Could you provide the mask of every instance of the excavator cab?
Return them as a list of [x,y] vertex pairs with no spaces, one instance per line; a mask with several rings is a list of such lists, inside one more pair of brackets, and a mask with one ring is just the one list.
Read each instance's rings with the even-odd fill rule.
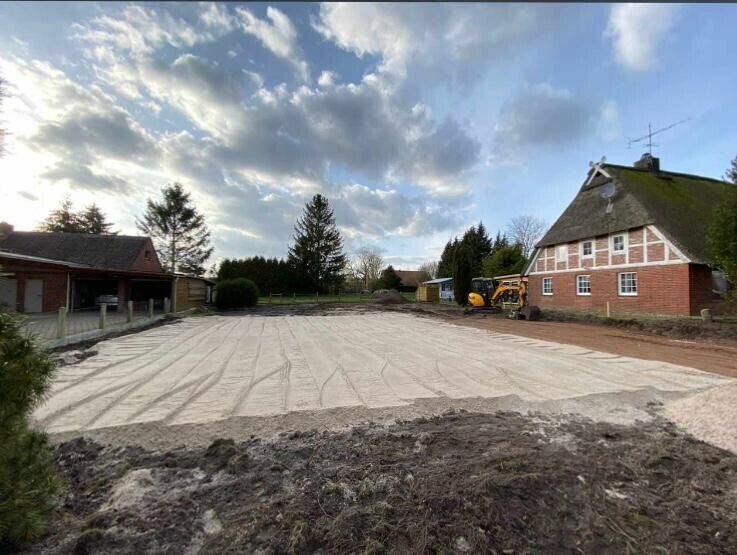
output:
[[521,319],[539,319],[539,309],[535,307],[530,307],[527,302],[527,279],[517,274],[495,277],[497,278],[473,278],[472,283],[472,290],[467,297],[470,307],[466,309],[465,313],[478,312],[496,312],[509,311],[510,318]]
[[468,298],[469,304],[474,308],[491,308],[491,298],[496,288],[496,282],[491,278],[478,277],[472,279],[472,288]]

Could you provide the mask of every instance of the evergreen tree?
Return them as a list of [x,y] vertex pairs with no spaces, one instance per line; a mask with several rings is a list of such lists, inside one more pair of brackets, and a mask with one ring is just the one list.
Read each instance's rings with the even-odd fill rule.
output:
[[737,184],[737,155],[731,162],[730,168],[727,171],[725,175],[725,179],[733,183]]
[[708,245],[713,263],[726,274],[732,284],[737,284],[737,188],[727,195],[717,207],[713,215],[707,237]]
[[447,242],[442,253],[440,261],[438,262],[437,271],[437,277],[440,278],[451,277],[453,272],[453,259],[455,251],[458,246],[458,242],[457,238]]
[[399,290],[401,285],[402,281],[399,275],[397,274],[392,265],[390,265],[382,271],[379,279],[377,285],[377,289],[394,289]]
[[56,365],[49,353],[29,338],[22,321],[15,315],[0,311],[0,420],[0,525],[0,551],[12,551],[26,542],[36,540],[43,532],[46,524],[58,506],[57,496],[60,491],[60,483],[55,473],[52,449],[44,432],[31,425],[30,418],[33,410],[43,401]]
[[341,236],[335,222],[333,211],[330,207],[327,198],[317,193],[304,208],[302,216],[295,225],[294,245],[289,248],[289,262],[302,278],[304,286],[321,291],[325,291],[330,287],[339,285],[342,279],[342,272],[346,264],[346,257],[342,249],[343,245]]
[[79,233],[83,232],[83,226],[80,220],[79,215],[74,212],[71,200],[67,197],[57,209],[53,210],[41,224],[39,227],[39,231],[50,232]]
[[117,234],[117,232],[112,232],[111,229],[113,224],[107,221],[105,214],[100,209],[95,203],[87,207],[82,213],[78,215],[78,221],[82,232],[94,234]]
[[148,199],[146,211],[142,219],[136,221],[140,231],[152,237],[157,250],[161,254],[164,269],[169,272],[181,272],[201,277],[205,271],[205,264],[213,252],[213,248],[210,243],[210,233],[207,229],[204,216],[200,214],[180,184],[175,183],[162,189],[163,199],[159,202]]
[[480,276],[483,259],[491,253],[492,247],[491,241],[487,234],[482,222],[480,222],[477,228],[473,226],[466,231],[463,237],[462,242],[468,247],[471,254],[472,264],[472,272],[475,277]]
[[460,242],[454,252],[453,259],[453,271],[452,275],[454,296],[457,303],[464,306],[468,303],[468,295],[471,291],[473,274],[474,256],[470,246],[466,243]]
[[497,276],[521,273],[527,261],[523,253],[523,246],[519,243],[514,243],[516,244],[503,246],[497,249],[483,261],[482,275],[486,277],[493,277]]

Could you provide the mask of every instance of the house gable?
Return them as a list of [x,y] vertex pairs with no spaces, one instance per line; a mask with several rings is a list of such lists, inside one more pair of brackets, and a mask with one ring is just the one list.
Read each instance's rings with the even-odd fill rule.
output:
[[626,230],[656,226],[659,231],[683,257],[699,263],[707,263],[708,257],[704,241],[713,209],[731,192],[737,192],[736,186],[714,179],[677,173],[599,163],[591,169],[584,183],[574,199],[537,245],[542,248],[580,241],[586,238],[606,236]]
[[161,264],[156,251],[150,238],[146,238],[146,242],[141,246],[136,257],[131,265],[130,269],[135,271],[156,272],[163,272]]

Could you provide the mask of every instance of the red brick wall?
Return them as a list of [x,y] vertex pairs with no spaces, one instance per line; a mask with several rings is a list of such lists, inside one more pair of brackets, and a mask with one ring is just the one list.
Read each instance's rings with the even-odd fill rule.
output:
[[42,273],[44,272],[23,272],[17,273],[13,276],[17,279],[17,310],[23,312],[24,308],[25,286],[26,280],[35,279],[41,279],[43,283],[42,296],[43,294],[42,307],[42,312],[56,311],[60,306],[66,306],[67,286],[67,281],[66,274],[62,274],[54,272]]
[[[543,308],[591,309],[605,310],[608,300],[612,312],[679,314],[685,315],[698,313],[696,297],[711,291],[710,273],[707,290],[705,280],[692,279],[688,263],[645,267],[568,272],[550,275],[553,279],[553,296],[542,296],[542,279],[545,275],[529,275],[529,302]],[[617,274],[623,271],[636,271],[638,278],[638,296],[619,296],[617,290]],[[580,296],[576,294],[576,275],[590,275],[592,295],[588,296]]]
[[[134,263],[132,264],[131,269],[138,271],[161,272],[162,270],[157,254],[151,241],[149,240],[139,253]],[[150,257],[146,258],[146,250],[149,254]]]
[[67,274],[65,268],[46,264],[3,258],[2,263],[3,271],[15,274],[11,277],[17,280],[17,302],[16,311],[24,312],[25,280],[38,279],[43,280],[42,299],[42,308],[44,312],[57,310],[61,306],[66,306],[67,284]]
[[653,244],[647,245],[647,252],[648,262],[661,261],[665,260],[665,248],[663,242],[658,244]]

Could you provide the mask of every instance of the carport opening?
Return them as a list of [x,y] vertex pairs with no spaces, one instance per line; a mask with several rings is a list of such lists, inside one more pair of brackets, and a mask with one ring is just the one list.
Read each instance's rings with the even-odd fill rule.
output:
[[118,284],[117,280],[105,279],[74,279],[72,285],[73,292],[72,297],[72,310],[76,311],[93,310],[97,310],[102,302],[108,304],[108,310],[116,310],[118,303]]
[[135,303],[139,303],[148,302],[149,299],[154,299],[154,307],[156,310],[163,309],[164,298],[170,298],[171,294],[171,282],[168,280],[160,280],[130,279],[130,299]]

